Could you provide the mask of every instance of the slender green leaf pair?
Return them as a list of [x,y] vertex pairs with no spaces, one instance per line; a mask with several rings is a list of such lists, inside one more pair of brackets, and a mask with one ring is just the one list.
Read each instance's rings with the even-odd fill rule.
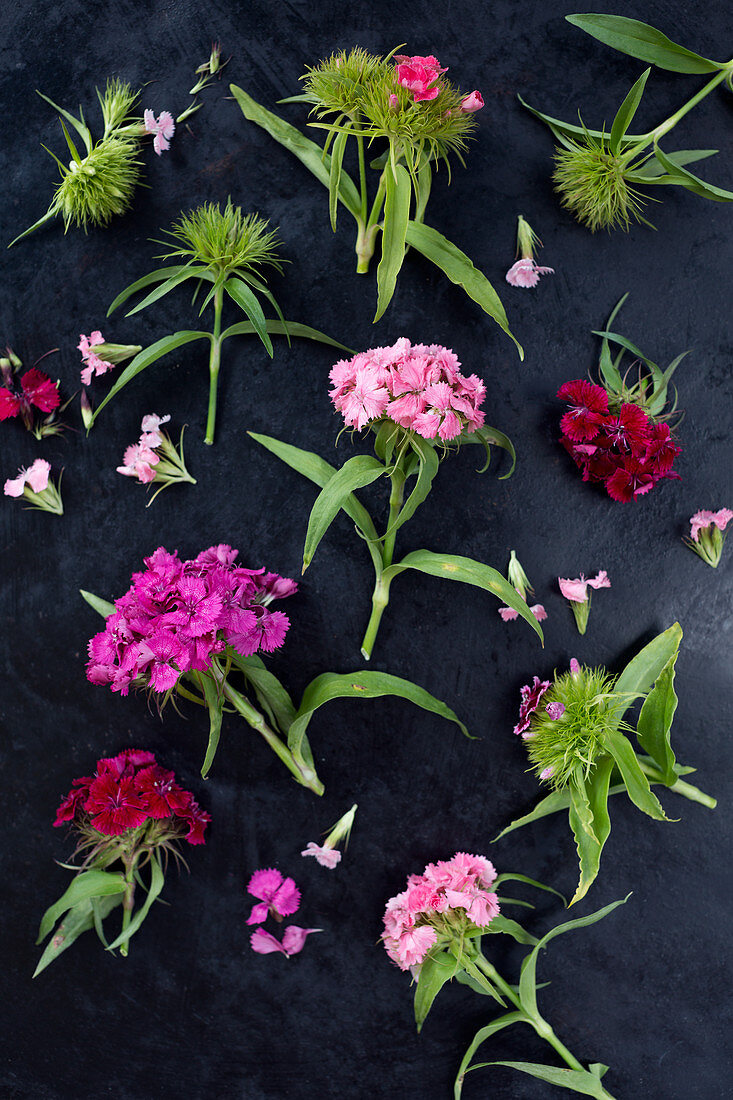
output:
[[52,931],[56,922],[60,920],[54,935],[42,954],[33,976],[37,976],[78,938],[83,932],[91,929],[122,901],[122,896],[127,886],[121,874],[94,869],[79,873],[58,901],[47,909],[41,921],[37,943],[41,943]]

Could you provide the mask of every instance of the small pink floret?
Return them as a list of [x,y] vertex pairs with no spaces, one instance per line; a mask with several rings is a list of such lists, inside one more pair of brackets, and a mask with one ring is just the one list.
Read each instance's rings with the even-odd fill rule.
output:
[[156,121],[153,110],[145,109],[143,118],[146,132],[154,135],[153,147],[158,156],[170,148],[170,140],[173,136],[175,131],[175,123],[172,115],[167,111],[161,112]]
[[530,256],[516,261],[506,273],[506,281],[515,287],[532,288],[536,286],[541,276],[554,272],[554,268],[538,266]]
[[320,865],[332,870],[337,866],[341,859],[341,852],[337,849],[318,845],[314,842],[308,842],[305,850],[301,851],[301,856],[313,856]]
[[733,511],[724,508],[716,512],[703,510],[696,513],[690,520],[691,527],[690,536],[693,541],[697,542],[699,539],[699,531],[714,524],[722,532],[726,530],[727,525],[733,518]]

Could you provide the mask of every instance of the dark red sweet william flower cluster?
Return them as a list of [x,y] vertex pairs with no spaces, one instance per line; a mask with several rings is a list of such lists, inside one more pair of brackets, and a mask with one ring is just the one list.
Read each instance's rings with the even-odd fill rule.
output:
[[561,442],[581,471],[584,481],[602,482],[610,496],[616,501],[630,502],[650,491],[660,479],[680,477],[671,467],[682,450],[672,439],[669,427],[665,422],[655,422],[638,404],[622,403],[612,409],[609,405],[609,395],[604,388],[584,380],[574,380],[563,383],[556,396],[571,406],[561,419]]
[[211,815],[202,810],[191,794],[176,783],[174,773],[159,766],[153,754],[146,750],[128,749],[114,757],[99,759],[94,775],[74,779],[71,789],[58,808],[54,826],[72,823],[84,833],[94,830],[106,836],[116,836],[151,825],[151,833],[161,834],[150,838],[153,843],[181,838],[193,845],[205,843],[204,832]]
[[46,413],[52,412],[60,406],[60,398],[57,385],[45,374],[34,367],[25,372],[20,379],[15,379],[9,370],[4,370],[1,377],[5,384],[0,390],[0,420],[16,417],[20,416],[27,429],[32,430],[34,418],[34,408]]

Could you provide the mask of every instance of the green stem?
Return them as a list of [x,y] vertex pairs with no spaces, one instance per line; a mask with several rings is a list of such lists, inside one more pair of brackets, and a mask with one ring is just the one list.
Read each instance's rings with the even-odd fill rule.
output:
[[[123,898],[123,909],[122,932],[126,932],[130,924],[134,902],[135,883],[134,878],[134,860],[123,859],[125,866],[125,877],[126,887]],[[120,948],[120,954],[127,958],[129,947],[129,941],[125,941]]]
[[303,760],[295,757],[281,739],[270,727],[261,713],[242,695],[225,680],[222,684],[222,691],[224,696],[253,729],[260,733],[275,753],[291,772],[299,783],[319,795],[323,795],[324,787],[314,769]]
[[206,429],[205,444],[213,445],[216,417],[218,379],[220,366],[221,346],[221,322],[223,302],[223,289],[219,288],[214,297],[214,306],[215,312],[213,338],[212,337],[209,363],[210,383],[208,412]]
[[[716,808],[717,800],[703,792],[693,785],[686,782],[680,778],[668,789],[681,795],[710,809]],[[645,775],[654,782],[663,783],[662,774],[655,768],[646,763],[643,759],[637,757],[641,768]]]
[[382,616],[389,601],[389,587],[392,579],[385,581],[382,570],[388,568],[392,562],[397,531],[396,524],[403,502],[405,481],[405,473],[398,459],[390,476],[391,488],[388,524],[382,551],[382,568],[377,573],[372,599],[372,611],[362,644],[361,653],[366,660],[370,660]]
[[359,174],[361,198],[361,222],[366,224],[367,218],[367,211],[368,201],[366,175],[364,147],[364,141],[361,135],[357,133],[356,137],[358,152]]
[[360,219],[356,246],[355,250],[358,256],[357,273],[363,274],[368,272],[370,260],[374,252],[377,234],[380,228],[378,224],[386,194],[385,171],[381,175],[377,192],[366,224]]
[[[551,1027],[539,1013],[531,1014],[527,1012],[513,988],[501,976],[493,965],[480,952],[475,960],[477,966],[514,1006],[522,1013],[538,1035],[550,1044],[570,1069],[587,1072],[585,1068],[558,1038]],[[603,1095],[610,1100],[614,1100],[610,1093],[603,1090]]]
[[645,140],[633,147],[632,155],[634,158],[644,149],[653,143],[657,143],[665,135],[696,105],[733,72],[733,60],[725,68],[721,70],[690,99],[685,105],[645,136]]

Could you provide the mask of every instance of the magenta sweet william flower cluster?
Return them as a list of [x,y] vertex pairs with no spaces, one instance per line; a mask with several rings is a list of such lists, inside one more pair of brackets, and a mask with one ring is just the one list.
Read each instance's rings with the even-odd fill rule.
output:
[[90,640],[87,677],[92,683],[103,684],[125,696],[135,680],[159,693],[171,690],[184,672],[210,670],[213,657],[230,646],[243,656],[273,651],[282,645],[290,623],[284,613],[267,609],[270,602],[296,593],[296,582],[261,569],[253,570],[234,564],[239,551],[221,543],[202,552],[195,559],[183,561],[161,546],[145,562],[146,569],[133,575],[130,590],[115,602],[115,611],[106,620],[105,629]]
[[330,393],[333,404],[342,413],[346,425],[359,430],[385,418],[428,439],[453,440],[463,432],[471,433],[484,424],[485,417],[481,407],[487,388],[477,375],[464,376],[459,369],[461,364],[453,351],[440,345],[413,344],[403,336],[391,347],[373,348],[336,363],[329,374],[333,387]]
[[610,496],[617,501],[630,502],[650,491],[660,479],[680,477],[672,468],[681,448],[673,441],[668,424],[656,421],[635,403],[622,403],[612,410],[609,406],[609,395],[604,388],[584,380],[573,380],[563,384],[556,395],[572,407],[561,419],[561,442],[581,470],[584,481],[602,482]]
[[412,875],[408,877],[406,890],[387,901],[384,917],[385,931],[381,937],[388,955],[403,970],[422,963],[429,951],[438,943],[466,932],[486,928],[499,913],[497,895],[489,890],[497,875],[492,863],[483,856],[458,852],[449,860],[426,865],[422,875]]
[[58,807],[54,827],[72,823],[83,831],[89,828],[106,836],[118,836],[141,827],[150,821],[167,821],[170,840],[177,834],[193,845],[205,844],[204,833],[211,816],[202,810],[191,794],[176,783],[174,773],[159,766],[152,752],[128,748],[114,757],[99,759],[94,775],[75,779],[69,792]]

